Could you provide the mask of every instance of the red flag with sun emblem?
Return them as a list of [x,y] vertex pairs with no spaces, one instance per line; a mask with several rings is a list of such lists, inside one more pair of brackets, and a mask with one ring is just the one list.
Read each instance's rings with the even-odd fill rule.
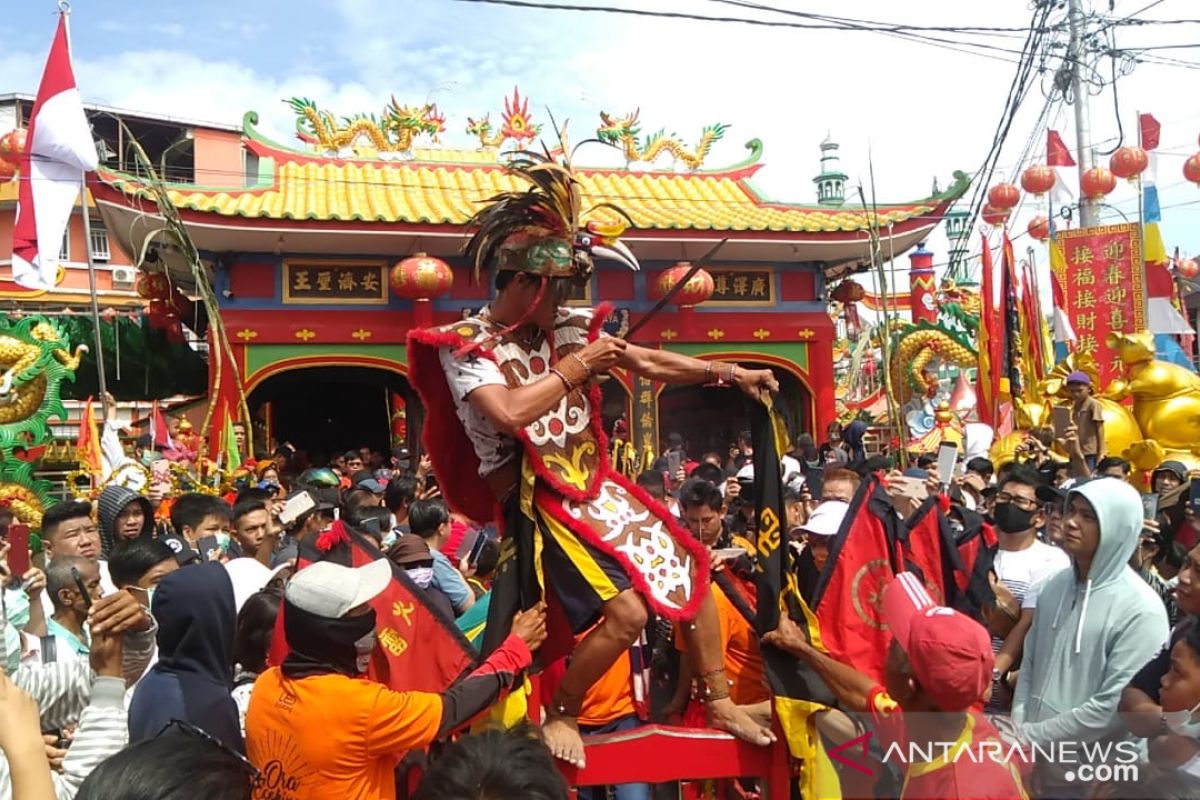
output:
[[890,501],[882,489],[878,476],[872,475],[860,485],[831,547],[826,566],[815,587],[812,607],[818,622],[822,641],[831,655],[882,683],[885,654],[890,641],[890,633],[885,627],[880,614],[882,591],[895,575],[895,515]]

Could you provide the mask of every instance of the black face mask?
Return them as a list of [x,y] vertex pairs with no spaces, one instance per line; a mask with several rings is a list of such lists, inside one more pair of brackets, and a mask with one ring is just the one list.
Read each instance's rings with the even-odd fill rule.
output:
[[1032,526],[1032,520],[1037,511],[1029,511],[1019,508],[1010,502],[996,504],[993,510],[994,523],[1003,533],[1019,533],[1029,530]]
[[290,650],[281,666],[282,672],[289,677],[300,678],[312,675],[338,673],[353,677],[363,673],[365,666],[362,649],[370,650],[363,645],[374,643],[363,641],[371,636],[376,626],[376,615],[373,609],[363,615],[333,619],[318,616],[303,610],[285,599],[283,605],[285,637]]

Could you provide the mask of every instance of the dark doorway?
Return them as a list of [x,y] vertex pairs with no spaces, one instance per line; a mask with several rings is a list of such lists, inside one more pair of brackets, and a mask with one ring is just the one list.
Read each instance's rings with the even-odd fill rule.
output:
[[409,406],[410,437],[417,401],[406,380],[394,372],[364,367],[316,367],[289,371],[269,377],[252,392],[249,398],[252,412],[264,403],[270,403],[273,437],[279,442],[289,441],[299,450],[307,453],[310,464],[324,464],[333,454],[366,446],[386,454],[391,451],[389,393],[395,391],[406,398]]
[[[699,459],[705,452],[714,451],[726,458],[740,431],[750,428],[750,398],[738,389],[697,386],[666,387],[659,396],[659,450],[670,433],[677,432],[683,436],[689,457]],[[776,367],[771,367],[780,385],[780,406],[792,440],[800,433],[809,432],[810,394],[801,382],[792,374]],[[756,368],[771,366],[738,361]]]

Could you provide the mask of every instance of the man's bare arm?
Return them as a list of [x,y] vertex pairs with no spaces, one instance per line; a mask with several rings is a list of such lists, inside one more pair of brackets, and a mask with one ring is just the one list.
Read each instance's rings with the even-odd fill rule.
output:
[[[497,385],[481,386],[467,395],[467,401],[499,431],[513,435],[558,405],[566,393],[566,385],[556,374],[552,373],[531,384],[514,388]],[[561,371],[567,378],[581,382],[587,380],[589,369],[592,376],[612,368],[626,347],[623,340],[604,336],[568,358]]]

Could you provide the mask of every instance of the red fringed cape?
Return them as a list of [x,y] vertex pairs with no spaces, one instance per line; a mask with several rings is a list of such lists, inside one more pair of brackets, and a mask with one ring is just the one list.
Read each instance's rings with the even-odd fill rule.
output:
[[[542,513],[551,515],[579,537],[616,560],[657,615],[677,622],[693,619],[703,601],[709,578],[708,555],[703,545],[682,528],[667,509],[612,468],[608,459],[608,441],[601,426],[599,386],[589,386],[590,426],[599,446],[599,469],[584,489],[568,485],[547,469],[525,430],[518,437],[524,447],[527,461],[539,479],[534,502]],[[426,414],[422,443],[429,454],[443,494],[451,508],[475,520],[493,519],[502,523],[503,517],[486,482],[479,475],[480,464],[472,443],[458,417],[439,355],[439,348],[458,348],[472,341],[464,335],[474,331],[460,322],[440,328],[410,331],[408,338],[409,379],[423,402]],[[693,584],[687,603],[679,609],[658,602],[649,590],[648,580],[627,556],[599,537],[592,528],[574,519],[562,508],[562,498],[582,503],[595,499],[603,482],[611,481],[646,507],[664,526],[674,540],[694,559]],[[602,304],[594,313],[588,333],[589,343],[599,335],[599,328],[608,311],[608,304]],[[475,349],[475,356],[496,359],[491,349],[485,346]]]

